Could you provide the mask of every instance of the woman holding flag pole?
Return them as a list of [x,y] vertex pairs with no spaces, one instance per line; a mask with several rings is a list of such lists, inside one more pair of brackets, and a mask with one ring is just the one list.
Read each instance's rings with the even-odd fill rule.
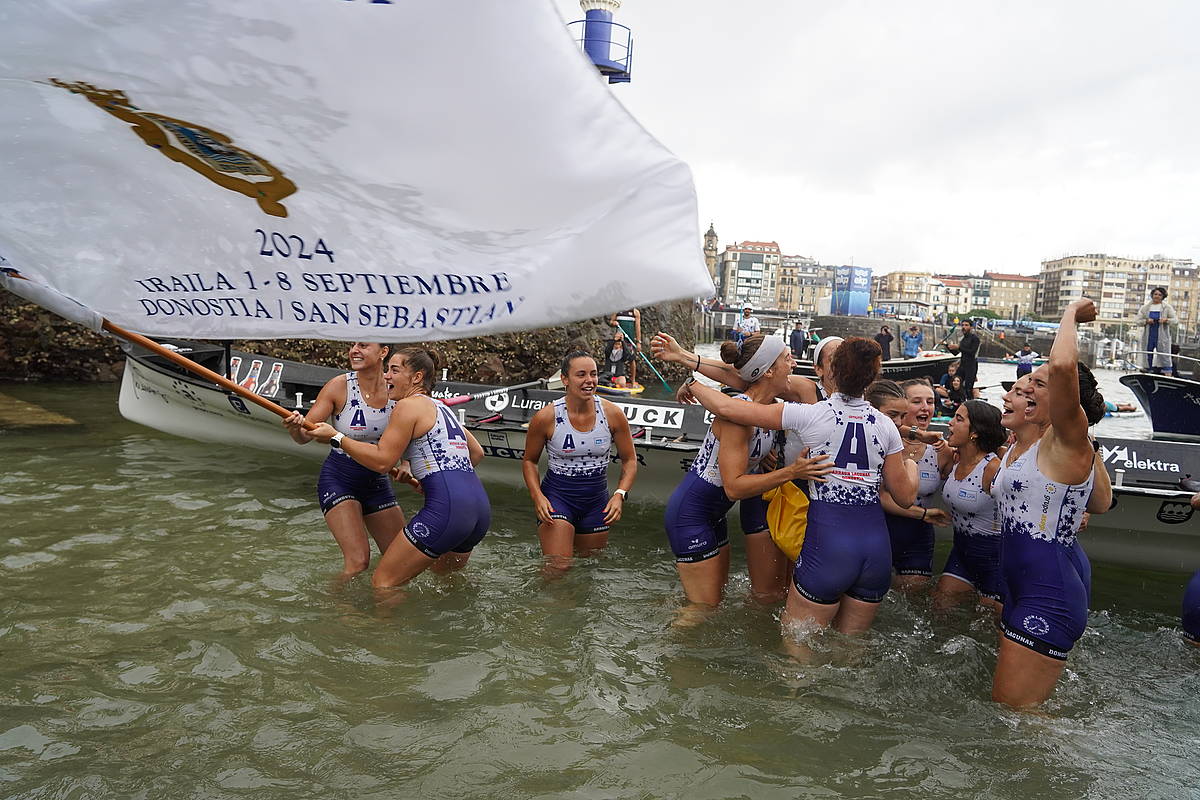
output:
[[[370,539],[374,539],[382,555],[405,524],[405,517],[398,504],[386,471],[380,473],[358,464],[340,448],[331,448],[322,466],[317,483],[318,501],[326,523],[343,555],[342,579],[347,579],[368,568],[371,556]],[[331,421],[337,431],[359,441],[377,444],[396,402],[389,399],[382,367],[391,349],[389,345],[372,342],[354,342],[349,349],[350,372],[335,377],[325,384],[306,415],[297,410],[282,421],[293,441],[304,446],[314,439],[304,427],[307,420]]]

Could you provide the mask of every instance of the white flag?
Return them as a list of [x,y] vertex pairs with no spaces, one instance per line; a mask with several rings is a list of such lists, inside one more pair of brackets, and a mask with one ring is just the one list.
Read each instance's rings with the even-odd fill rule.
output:
[[148,334],[211,338],[313,337],[347,340],[415,341],[478,335],[556,324],[671,299],[711,294],[712,286],[702,260],[691,172],[623,110],[569,35],[549,0],[65,0],[4,4],[0,21],[0,255],[24,275],[132,330]]

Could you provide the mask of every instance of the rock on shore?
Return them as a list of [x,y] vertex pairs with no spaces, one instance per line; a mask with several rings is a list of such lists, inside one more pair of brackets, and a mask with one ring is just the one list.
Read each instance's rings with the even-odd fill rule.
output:
[[[116,340],[84,329],[7,292],[0,292],[0,380],[101,382],[119,380],[124,364],[124,357]],[[612,335],[605,317],[567,325],[491,336],[435,342],[430,345],[442,356],[455,380],[485,383],[510,383],[546,377],[557,371],[562,355],[575,348],[602,355],[604,340]],[[341,368],[346,366],[347,343],[308,339],[281,339],[254,341],[234,341],[234,347],[274,357]],[[694,314],[692,301],[680,301],[642,309],[643,348],[648,348],[649,337],[658,330],[668,330],[689,348],[694,341]],[[657,361],[655,365],[674,384],[688,373],[680,368],[667,369]]]

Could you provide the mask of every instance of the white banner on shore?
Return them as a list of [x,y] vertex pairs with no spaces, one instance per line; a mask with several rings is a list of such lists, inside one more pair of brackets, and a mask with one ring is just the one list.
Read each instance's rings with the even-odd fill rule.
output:
[[711,294],[712,286],[702,259],[691,172],[626,113],[569,36],[550,0],[64,0],[7,4],[0,15],[0,255],[22,274],[138,333],[203,338],[309,337],[348,340],[416,341],[478,335],[557,324],[671,299]]

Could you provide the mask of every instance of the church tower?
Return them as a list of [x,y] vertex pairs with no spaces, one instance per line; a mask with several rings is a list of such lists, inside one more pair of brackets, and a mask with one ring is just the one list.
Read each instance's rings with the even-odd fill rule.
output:
[[704,244],[703,249],[706,265],[714,284],[717,280],[718,264],[718,236],[711,222],[710,227],[704,236]]

